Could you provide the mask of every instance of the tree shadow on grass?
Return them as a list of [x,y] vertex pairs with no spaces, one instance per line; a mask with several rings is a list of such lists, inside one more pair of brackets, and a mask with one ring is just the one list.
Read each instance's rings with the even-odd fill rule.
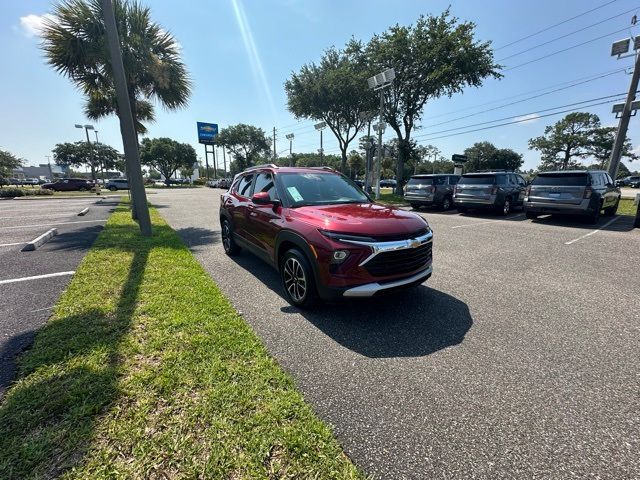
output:
[[[150,252],[154,247],[177,248],[182,246],[168,226],[155,226],[153,238],[147,239],[139,236],[137,225],[108,225],[104,238],[99,238],[93,247],[129,252],[130,264],[115,307],[108,311],[96,304],[67,316],[60,316],[46,324],[38,333],[32,348],[19,359],[19,378],[7,393],[0,407],[0,478],[54,478],[80,461],[90,445],[98,416],[104,414],[118,398],[120,369],[119,347],[126,333],[130,330],[140,288]],[[97,288],[89,279],[84,279],[75,286],[74,293],[79,296],[90,289]],[[166,238],[169,232],[174,239]]]

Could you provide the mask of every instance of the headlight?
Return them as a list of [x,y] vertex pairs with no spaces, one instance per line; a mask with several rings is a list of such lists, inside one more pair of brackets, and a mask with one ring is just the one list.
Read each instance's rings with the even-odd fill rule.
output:
[[376,240],[370,237],[342,233],[319,229],[318,231],[324,236],[331,239],[335,241],[345,240],[361,242],[375,242]]

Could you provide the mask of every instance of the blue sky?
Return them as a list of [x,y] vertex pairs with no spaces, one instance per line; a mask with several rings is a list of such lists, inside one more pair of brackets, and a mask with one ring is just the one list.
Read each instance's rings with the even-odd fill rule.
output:
[[[537,152],[528,150],[527,139],[542,134],[545,126],[560,119],[562,115],[536,118],[556,110],[539,111],[625,92],[631,78],[621,70],[634,64],[631,58],[620,60],[610,56],[610,42],[640,31],[630,29],[630,17],[640,9],[639,0],[617,0],[590,13],[505,48],[499,47],[608,2],[605,0],[574,0],[525,2],[509,0],[474,1],[406,0],[385,1],[305,0],[154,0],[151,4],[154,19],[176,36],[194,83],[194,91],[188,108],[171,113],[157,107],[157,121],[149,126],[149,136],[167,136],[193,145],[202,157],[205,152],[196,140],[196,120],[228,125],[242,122],[257,125],[269,133],[277,127],[277,152],[289,150],[284,134],[295,133],[293,151],[316,151],[320,140],[310,121],[299,122],[286,111],[285,80],[305,63],[318,60],[324,48],[343,45],[351,36],[364,40],[394,24],[410,24],[421,14],[438,14],[450,4],[453,15],[477,23],[477,38],[493,41],[498,61],[509,68],[578,44],[582,46],[504,72],[503,80],[488,80],[481,88],[469,88],[462,94],[429,102],[424,112],[423,128],[414,134],[421,143],[432,143],[447,157],[478,141],[488,141],[524,154],[526,169],[535,167],[539,159]],[[21,0],[0,5],[0,61],[4,66],[0,81],[2,112],[0,116],[0,147],[26,159],[29,164],[43,163],[56,143],[83,139],[83,131],[74,128],[75,123],[94,123],[101,141],[123,149],[116,117],[90,122],[82,114],[83,99],[70,82],[47,67],[38,46],[37,25],[40,17],[51,10],[52,2]],[[458,131],[438,132],[503,118],[521,118],[528,114],[531,121],[453,136]],[[587,108],[573,107],[599,114],[603,125],[617,125],[609,104]],[[632,118],[629,134],[637,150],[640,144],[640,120]],[[325,152],[338,153],[337,145],[329,131],[325,131]],[[564,38],[520,54],[524,50],[567,34]],[[518,103],[484,113],[480,112],[514,102]],[[532,99],[528,98],[558,89],[562,90]],[[576,33],[571,33],[599,22],[603,22]]]

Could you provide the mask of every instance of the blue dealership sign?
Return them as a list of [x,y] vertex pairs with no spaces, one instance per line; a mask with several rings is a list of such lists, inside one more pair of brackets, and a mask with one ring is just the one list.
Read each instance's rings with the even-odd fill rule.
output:
[[198,139],[199,143],[204,144],[213,144],[218,133],[218,125],[211,123],[197,122],[198,135]]

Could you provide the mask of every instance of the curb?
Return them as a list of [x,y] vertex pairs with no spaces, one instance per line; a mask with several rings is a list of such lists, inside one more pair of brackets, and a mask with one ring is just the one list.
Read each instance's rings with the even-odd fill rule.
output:
[[53,228],[41,235],[35,239],[27,243],[20,251],[33,251],[40,247],[58,233],[57,228]]
[[79,216],[83,216],[87,214],[89,210],[89,207],[86,207],[77,214]]

